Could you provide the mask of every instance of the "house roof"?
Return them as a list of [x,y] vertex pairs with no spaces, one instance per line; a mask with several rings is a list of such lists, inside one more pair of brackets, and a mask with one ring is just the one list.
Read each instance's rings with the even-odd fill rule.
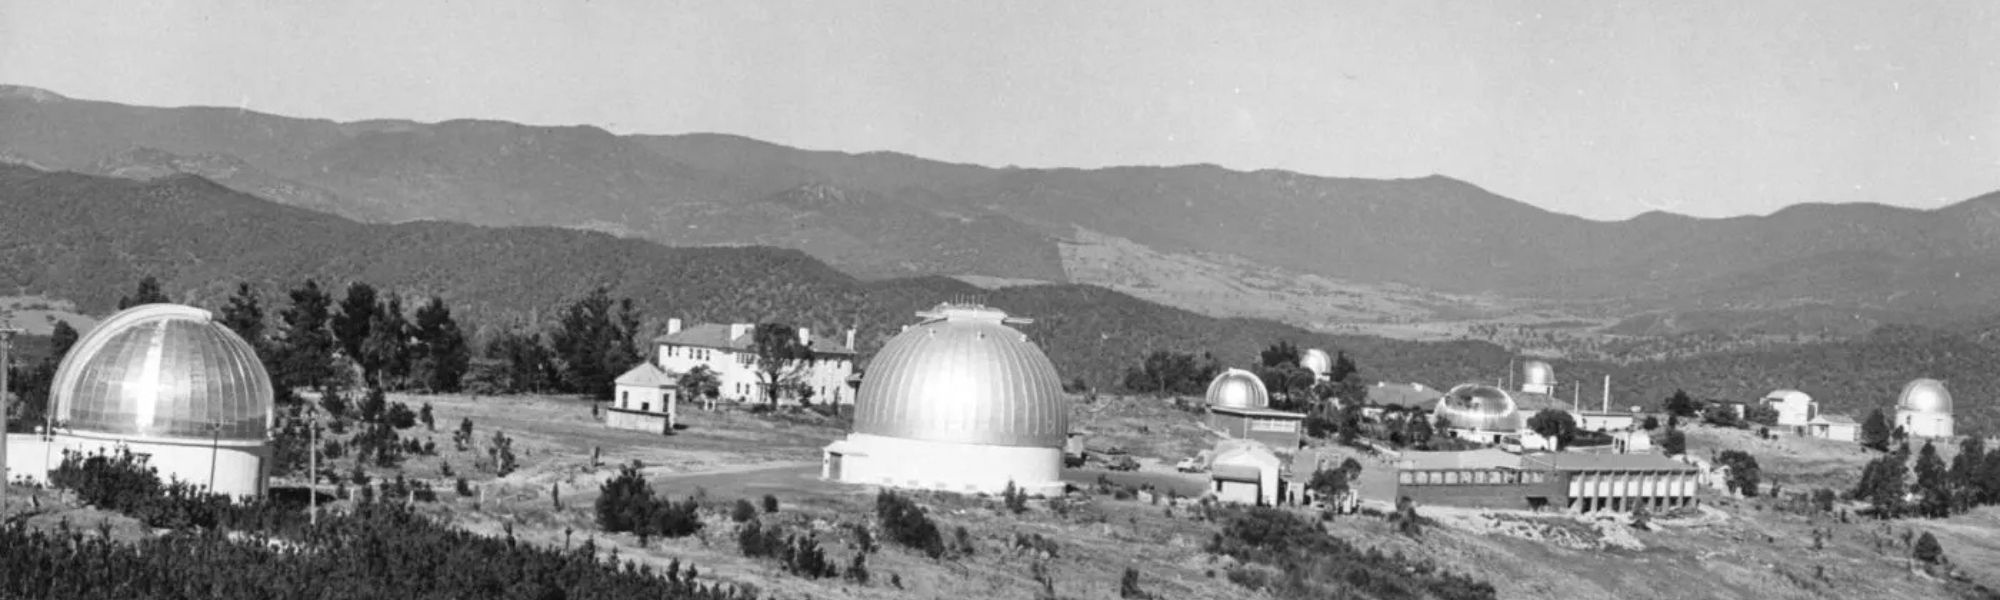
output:
[[1655,454],[1596,454],[1574,453],[1541,453],[1520,456],[1520,465],[1525,468],[1549,468],[1566,471],[1696,471],[1695,466]]
[[1521,457],[1498,449],[1486,448],[1481,450],[1437,452],[1415,451],[1404,451],[1397,467],[1405,469],[1469,469],[1518,468],[1522,461]]
[[[742,335],[730,337],[732,327],[728,324],[707,323],[691,326],[674,333],[657,336],[653,341],[657,344],[708,348],[747,352],[754,348],[754,328],[746,328]],[[816,336],[810,345],[815,354],[850,356],[856,354],[855,349],[846,347],[839,341],[826,337]]]
[[677,378],[650,362],[645,362],[619,376],[615,381],[615,385],[646,387],[677,387]]

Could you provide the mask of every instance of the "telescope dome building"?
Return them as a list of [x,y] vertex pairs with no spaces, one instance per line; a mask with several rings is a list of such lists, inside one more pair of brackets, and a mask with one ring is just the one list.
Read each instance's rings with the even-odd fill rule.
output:
[[1326,379],[1333,366],[1333,360],[1326,352],[1320,349],[1314,348],[1305,351],[1299,359],[1300,367],[1312,372],[1317,379]]
[[1267,388],[1257,375],[1246,370],[1231,368],[1218,375],[1206,389],[1207,421],[1210,428],[1231,438],[1259,442],[1278,452],[1291,452],[1299,447],[1305,414],[1271,409]]
[[1059,476],[1069,425],[1069,403],[1054,365],[1023,333],[1007,325],[1031,322],[985,306],[945,304],[917,315],[925,320],[888,340],[872,360],[856,394],[853,432],[824,449],[822,477],[834,481],[972,493],[1002,492],[1010,482],[1031,494],[1058,494],[1064,488]]
[[1446,422],[1448,428],[1460,437],[1490,443],[1498,443],[1502,437],[1517,434],[1525,428],[1526,417],[1521,414],[1515,401],[1506,391],[1496,387],[1478,384],[1461,384],[1451,389],[1438,402],[1434,414]]
[[1522,367],[1522,382],[1521,391],[1540,394],[1551,394],[1555,387],[1555,380],[1552,366],[1547,362],[1539,360],[1527,360]]
[[1269,406],[1269,394],[1261,378],[1245,369],[1229,368],[1215,378],[1208,387],[1205,397],[1208,405],[1214,407],[1247,409],[1262,408]]
[[1954,435],[1953,404],[1951,396],[1943,382],[1934,379],[1920,378],[1907,383],[1899,396],[1896,421],[1909,435],[1919,437],[1950,437]]
[[46,474],[59,465],[65,450],[110,453],[122,448],[147,457],[163,481],[176,479],[235,497],[259,496],[266,492],[275,399],[271,380],[250,345],[204,310],[175,304],[150,304],[129,308],[110,317],[78,339],[60,363],[53,382],[47,434],[9,436],[9,471],[22,475]]

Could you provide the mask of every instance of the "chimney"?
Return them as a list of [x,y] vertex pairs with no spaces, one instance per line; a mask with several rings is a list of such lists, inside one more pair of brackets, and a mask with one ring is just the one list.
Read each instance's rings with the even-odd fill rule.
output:
[[856,329],[851,328],[846,331],[846,349],[851,350],[855,350],[855,343]]
[[670,318],[667,322],[667,329],[666,333],[670,335],[675,334],[680,332],[682,328],[682,320],[678,318]]
[[752,326],[744,323],[734,323],[730,325],[729,338],[732,341],[744,335],[750,331]]
[[797,328],[800,343],[805,346],[810,347],[812,343],[811,329],[804,327]]

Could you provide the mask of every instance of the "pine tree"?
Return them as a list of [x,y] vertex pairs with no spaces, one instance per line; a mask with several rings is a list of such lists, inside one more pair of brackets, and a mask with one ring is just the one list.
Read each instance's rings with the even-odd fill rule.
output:
[[164,292],[158,279],[151,275],[146,275],[138,282],[135,295],[121,298],[118,305],[119,310],[146,304],[165,303],[171,303],[170,299]]
[[1922,496],[1922,503],[1919,508],[1921,514],[1933,518],[1948,516],[1950,505],[1950,491],[1948,487],[1947,469],[1932,443],[1926,442],[1920,450],[1915,466],[1917,489]]
[[417,382],[434,392],[458,392],[469,365],[470,352],[462,332],[441,298],[433,296],[415,314],[414,336],[416,340],[413,374]]
[[284,327],[281,354],[280,386],[285,388],[305,386],[324,391],[333,380],[335,339],[328,327],[332,303],[331,297],[312,280],[307,280],[303,285],[290,291],[291,306],[281,312],[280,319]]
[[1863,446],[1880,451],[1887,451],[1891,435],[1891,431],[1886,417],[1881,410],[1878,408],[1873,410],[1863,423],[1860,434],[1860,442]]
[[50,351],[49,356],[53,359],[59,361],[64,357],[79,339],[79,332],[64,320],[57,320],[52,329],[49,342]]
[[259,295],[248,283],[239,283],[235,292],[221,310],[223,324],[261,352],[265,343],[265,316]]
[[374,382],[378,366],[367,353],[366,346],[379,304],[377,290],[370,284],[358,281],[350,283],[345,292],[345,296],[340,300],[337,313],[331,315],[329,324],[330,330],[344,355],[361,367],[366,381]]
[[600,399],[611,398],[614,379],[639,361],[641,357],[637,349],[636,340],[641,318],[630,298],[614,302],[607,288],[600,286],[584,298],[566,307],[557,330],[552,335],[552,346],[561,363],[563,385],[567,390]]
[[1986,451],[1983,438],[1976,436],[1968,436],[1961,444],[1959,453],[1953,459],[1947,472],[1947,477],[1954,501],[1953,510],[1961,512],[1983,501],[1981,483],[1978,478],[1981,464],[1986,460]]
[[408,376],[410,368],[410,354],[408,345],[410,327],[403,314],[400,298],[391,293],[374,309],[361,350],[364,374],[374,385],[399,389]]

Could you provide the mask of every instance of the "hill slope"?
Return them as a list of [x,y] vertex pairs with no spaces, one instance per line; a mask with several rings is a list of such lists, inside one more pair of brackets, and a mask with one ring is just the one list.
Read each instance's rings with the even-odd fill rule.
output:
[[[1907,313],[1973,310],[2000,296],[2000,196],[1987,196],[1931,212],[1870,205],[1801,205],[1767,216],[1710,220],[1654,213],[1619,222],[1599,222],[1549,212],[1443,176],[1389,181],[1319,177],[1280,171],[1236,172],[1212,166],[1022,169],[949,164],[898,154],[805,151],[727,135],[620,136],[592,127],[537,127],[486,121],[335,123],[219,108],[150,108],[68,99],[35,89],[0,88],[0,158],[62,169],[86,169],[138,147],[253,166],[260,176],[221,182],[255,194],[289,186],[331,194],[275,195],[275,199],[374,221],[443,220],[492,225],[540,225],[599,230],[679,245],[762,244],[806,250],[847,272],[870,277],[944,273],[1066,282],[1068,274],[1055,245],[1081,227],[1166,252],[1230,256],[1264,266],[1364,283],[1402,283],[1448,293],[1491,293],[1638,308],[1761,310],[1813,303]],[[849,199],[842,202],[786,203],[799,197]]]

